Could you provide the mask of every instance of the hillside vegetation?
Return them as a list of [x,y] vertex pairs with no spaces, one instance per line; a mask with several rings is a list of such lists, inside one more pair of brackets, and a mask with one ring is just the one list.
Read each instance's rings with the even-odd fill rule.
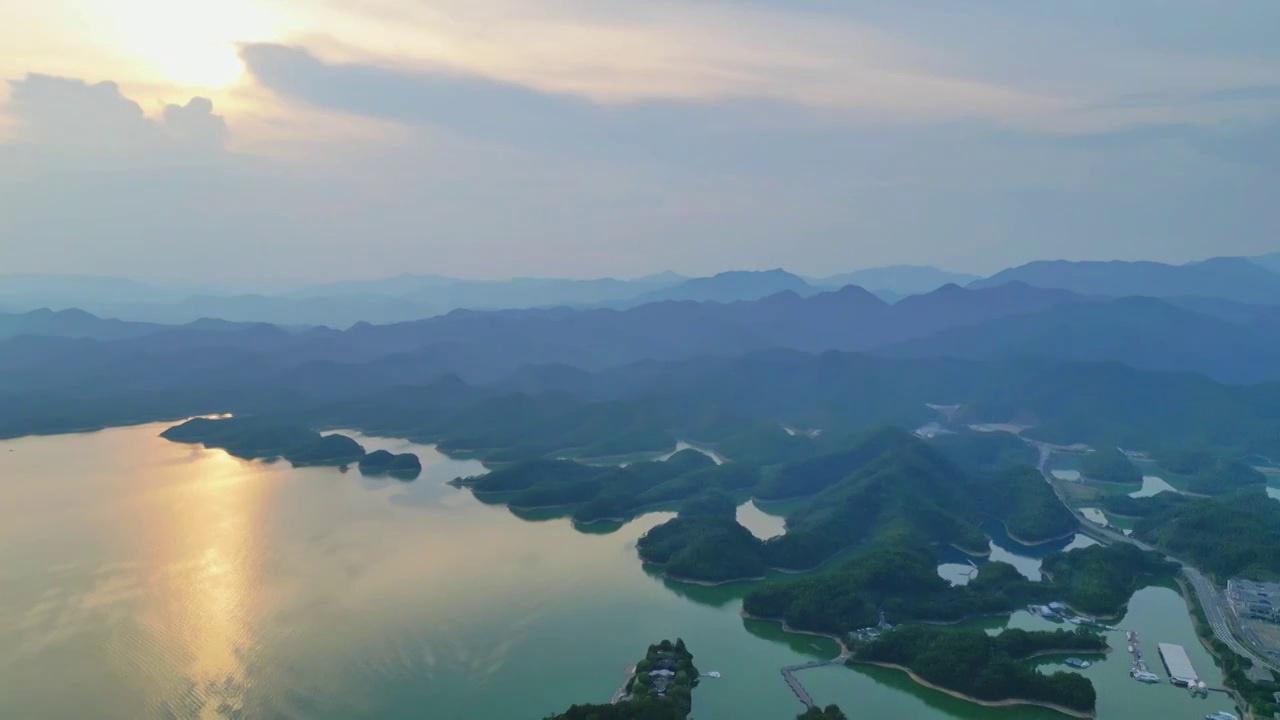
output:
[[1015,699],[1053,704],[1083,712],[1094,712],[1097,694],[1091,682],[1079,674],[1061,671],[1046,675],[1023,661],[1036,653],[1045,651],[1086,652],[1104,651],[1108,645],[1103,637],[1084,631],[1029,632],[1012,628],[992,637],[981,630],[963,630],[921,626],[902,626],[854,648],[854,661],[885,663],[907,668],[926,682],[981,700],[996,701]]

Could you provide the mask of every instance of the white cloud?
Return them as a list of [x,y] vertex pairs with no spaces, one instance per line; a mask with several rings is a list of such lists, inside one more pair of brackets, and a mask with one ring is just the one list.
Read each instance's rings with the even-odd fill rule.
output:
[[4,108],[17,126],[14,142],[92,155],[105,153],[126,156],[139,161],[164,155],[189,159],[193,154],[216,153],[223,148],[227,130],[223,118],[214,114],[212,102],[205,98],[193,98],[184,105],[166,105],[158,118],[147,117],[138,103],[121,94],[119,86],[113,82],[87,83],[81,80],[32,74],[23,79],[10,82],[10,96]]

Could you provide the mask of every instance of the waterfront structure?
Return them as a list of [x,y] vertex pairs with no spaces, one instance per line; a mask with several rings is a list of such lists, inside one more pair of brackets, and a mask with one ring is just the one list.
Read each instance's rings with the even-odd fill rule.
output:
[[1187,686],[1199,682],[1199,679],[1184,648],[1180,645],[1165,643],[1158,643],[1158,650],[1172,683],[1181,686]]

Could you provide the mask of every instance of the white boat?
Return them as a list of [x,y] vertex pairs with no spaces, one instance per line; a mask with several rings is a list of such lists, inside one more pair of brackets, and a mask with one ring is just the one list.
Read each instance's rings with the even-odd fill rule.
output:
[[1138,681],[1150,684],[1156,684],[1161,682],[1161,678],[1156,674],[1146,671],[1136,671],[1131,672],[1131,676]]
[[711,678],[721,678],[721,673],[717,671],[710,671],[706,673],[705,672],[705,676]]

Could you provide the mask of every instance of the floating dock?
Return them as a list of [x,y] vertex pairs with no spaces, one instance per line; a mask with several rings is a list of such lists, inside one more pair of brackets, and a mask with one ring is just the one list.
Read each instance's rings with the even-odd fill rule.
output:
[[1175,644],[1158,643],[1158,651],[1173,684],[1181,686],[1187,686],[1200,681],[1183,647]]

